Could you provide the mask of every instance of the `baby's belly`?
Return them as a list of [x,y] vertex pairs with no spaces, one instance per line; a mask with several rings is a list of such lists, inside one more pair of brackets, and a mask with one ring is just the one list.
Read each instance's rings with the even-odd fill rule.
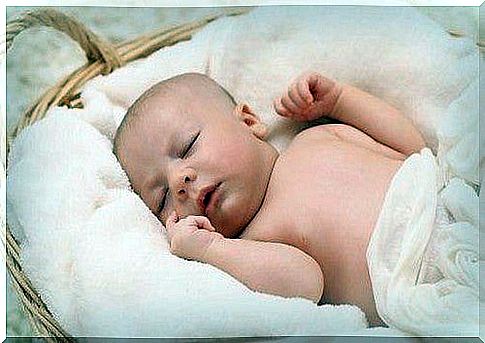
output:
[[278,208],[275,212],[281,214],[278,221],[288,243],[296,246],[310,255],[319,263],[324,273],[325,280],[324,301],[332,303],[349,303],[357,305],[365,311],[371,321],[376,314],[366,259],[366,250],[375,225],[388,187],[401,162],[389,159],[372,151],[340,141],[325,140],[320,144],[295,144],[281,157],[272,181],[274,185],[271,190],[274,200],[272,208]]

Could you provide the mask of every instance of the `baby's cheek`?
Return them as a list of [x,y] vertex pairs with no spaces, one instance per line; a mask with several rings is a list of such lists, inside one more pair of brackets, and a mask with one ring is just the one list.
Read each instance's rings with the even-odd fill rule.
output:
[[231,171],[235,173],[247,173],[249,168],[254,168],[255,159],[249,148],[243,146],[241,147],[236,147],[230,148],[225,151],[225,155],[227,156],[227,160],[225,162],[225,166],[226,170]]
[[246,153],[243,148],[236,142],[232,141],[226,141],[222,140],[214,144],[219,144],[217,151],[212,151],[208,152],[208,158],[213,165],[220,167],[224,166],[225,168],[230,167],[237,163],[241,160],[245,158]]
[[251,166],[251,162],[254,160],[253,155],[255,155],[254,151],[254,137],[251,136],[247,128],[237,126],[229,128],[231,129],[217,135],[214,135],[215,139],[208,143],[208,149],[204,149],[204,157],[202,160],[209,162],[211,169],[213,168],[214,172],[221,173],[225,175],[234,174],[234,173],[239,174]]

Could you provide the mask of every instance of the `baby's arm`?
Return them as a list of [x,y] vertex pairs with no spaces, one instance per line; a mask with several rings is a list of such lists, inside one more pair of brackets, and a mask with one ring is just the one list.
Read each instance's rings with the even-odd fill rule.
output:
[[324,284],[323,275],[320,267],[314,259],[302,251],[292,246],[279,243],[256,241],[241,239],[228,239],[224,238],[213,242],[208,249],[202,262],[208,263],[230,274],[250,288],[260,292],[278,295],[285,297],[300,297],[309,299],[316,303],[321,299]]
[[361,130],[378,141],[406,155],[409,155],[415,152],[419,152],[425,145],[424,139],[409,118],[405,117],[400,111],[376,97],[357,88],[347,85],[342,85],[342,92],[330,116],[342,122],[347,123]]
[[320,267],[314,259],[297,248],[285,244],[237,239],[228,239],[216,232],[206,217],[198,216],[189,216],[177,222],[173,215],[167,221],[167,230],[170,242],[171,251],[177,256],[210,264],[230,274],[251,289],[256,291],[288,297],[301,297],[309,299],[317,303],[321,298],[323,291],[323,275]]
[[326,116],[350,125],[364,132],[377,141],[406,155],[420,151],[425,145],[424,139],[412,122],[395,108],[374,96],[357,88],[328,79],[317,73],[308,73],[299,77],[289,89],[288,93],[275,101],[275,109],[279,114],[298,120],[311,120]]

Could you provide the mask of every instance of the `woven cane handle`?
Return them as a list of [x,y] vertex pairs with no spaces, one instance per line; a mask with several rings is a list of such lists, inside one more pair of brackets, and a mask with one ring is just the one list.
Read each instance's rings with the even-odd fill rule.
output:
[[108,73],[122,65],[121,59],[115,48],[108,42],[100,38],[79,22],[73,18],[63,13],[50,9],[39,9],[41,10],[28,11],[22,14],[17,18],[7,23],[6,34],[6,39],[7,49],[11,48],[14,38],[23,31],[36,26],[44,26],[51,27],[68,35],[79,44],[86,54],[88,61],[97,61],[104,62],[103,75]]

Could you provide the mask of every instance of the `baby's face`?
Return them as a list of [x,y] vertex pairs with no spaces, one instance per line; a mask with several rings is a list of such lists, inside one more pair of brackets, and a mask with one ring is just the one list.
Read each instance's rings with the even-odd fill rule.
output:
[[234,108],[222,103],[208,99],[170,103],[164,102],[162,107],[157,98],[149,99],[142,116],[126,134],[123,147],[119,154],[133,187],[154,214],[164,223],[169,214],[175,210],[180,217],[191,215],[203,215],[208,217],[214,227],[226,237],[235,237],[242,231],[258,210],[264,197],[269,176],[263,177],[261,172],[268,169],[268,162],[263,153],[265,143],[254,135],[247,124],[236,116],[241,107]]

